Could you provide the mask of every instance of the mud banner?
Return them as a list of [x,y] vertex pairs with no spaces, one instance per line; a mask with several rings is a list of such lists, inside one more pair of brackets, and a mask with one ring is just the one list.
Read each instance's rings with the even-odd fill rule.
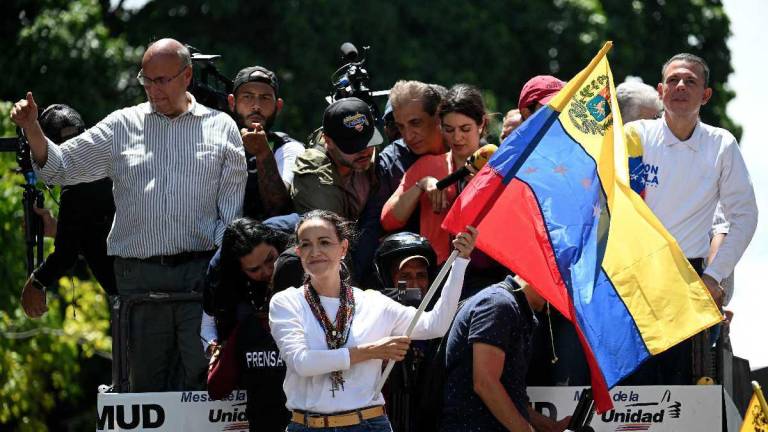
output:
[[[722,386],[618,386],[609,391],[615,408],[602,414],[595,414],[590,425],[596,432],[643,431],[695,431],[720,430],[722,422]],[[529,401],[535,409],[547,417],[559,419],[572,414],[576,406],[583,387],[528,387]]]
[[246,416],[246,391],[235,391],[223,400],[215,401],[209,400],[207,392],[199,391],[193,392],[131,393],[124,394],[104,393],[98,395],[97,406],[96,431],[150,431],[163,432],[167,431],[204,432],[248,432],[248,422]]

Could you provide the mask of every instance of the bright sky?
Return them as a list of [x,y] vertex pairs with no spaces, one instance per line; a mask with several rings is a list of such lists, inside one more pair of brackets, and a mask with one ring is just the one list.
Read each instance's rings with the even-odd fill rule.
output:
[[729,307],[736,314],[730,331],[735,355],[748,359],[752,369],[768,366],[768,343],[766,319],[768,312],[768,290],[766,278],[768,274],[768,197],[768,147],[764,141],[766,111],[765,104],[768,99],[768,87],[765,83],[765,74],[768,69],[768,60],[763,51],[768,44],[768,34],[763,24],[768,17],[768,3],[764,0],[725,0],[724,4],[731,21],[732,38],[728,42],[732,55],[732,64],[735,72],[730,76],[728,83],[736,93],[736,97],[728,106],[728,115],[744,127],[741,146],[755,189],[760,214],[757,231],[748,249],[736,268],[735,277],[735,293]]

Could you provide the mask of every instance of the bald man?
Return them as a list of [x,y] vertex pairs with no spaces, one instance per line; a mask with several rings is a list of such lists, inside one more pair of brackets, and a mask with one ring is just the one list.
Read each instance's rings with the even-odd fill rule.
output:
[[[47,183],[66,185],[97,180],[106,176],[112,179],[116,210],[115,219],[107,241],[108,254],[114,256],[118,295],[147,294],[151,292],[186,293],[200,290],[209,258],[220,243],[225,227],[241,213],[247,174],[242,140],[234,121],[226,114],[200,105],[186,89],[192,77],[191,57],[187,48],[174,39],[162,39],[151,44],[144,54],[137,80],[144,87],[148,102],[115,111],[92,128],[58,146],[44,135],[37,120],[37,105],[31,92],[13,107],[10,118],[26,132],[38,174]],[[129,380],[132,392],[203,389],[207,364],[199,340],[201,305],[195,302],[143,303],[131,312],[129,347]],[[168,377],[172,360],[180,356],[183,368],[181,388],[171,388]]]

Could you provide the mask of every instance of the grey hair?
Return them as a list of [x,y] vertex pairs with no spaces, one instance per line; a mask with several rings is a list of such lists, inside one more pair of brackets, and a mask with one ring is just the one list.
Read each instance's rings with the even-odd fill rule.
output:
[[192,65],[191,54],[189,48],[185,45],[182,44],[182,47],[177,50],[176,53],[179,57],[180,61],[183,66],[190,66]]
[[657,112],[661,112],[663,106],[656,89],[649,85],[639,81],[632,81],[628,80],[616,87],[616,95],[622,117],[624,123],[640,119],[640,111],[642,107],[654,108]]
[[399,80],[392,88],[390,92],[390,99],[393,110],[397,110],[409,103],[415,101],[420,101],[423,107],[423,111],[429,115],[434,116],[443,97],[447,92],[445,87],[435,84],[429,84],[418,81],[411,81]]
[[694,63],[700,65],[703,71],[704,77],[704,84],[705,88],[709,87],[710,70],[708,65],[703,58],[689,53],[680,53],[675,55],[665,62],[661,69],[662,83],[664,80],[664,76],[666,69],[672,62],[677,61],[682,61],[690,63]]

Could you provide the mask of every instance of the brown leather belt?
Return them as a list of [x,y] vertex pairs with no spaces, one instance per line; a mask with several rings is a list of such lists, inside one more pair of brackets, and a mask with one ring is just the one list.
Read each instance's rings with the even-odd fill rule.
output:
[[385,415],[384,406],[380,405],[346,412],[325,415],[294,410],[292,412],[292,421],[310,428],[318,428],[341,427],[356,425],[361,423],[366,420]]

